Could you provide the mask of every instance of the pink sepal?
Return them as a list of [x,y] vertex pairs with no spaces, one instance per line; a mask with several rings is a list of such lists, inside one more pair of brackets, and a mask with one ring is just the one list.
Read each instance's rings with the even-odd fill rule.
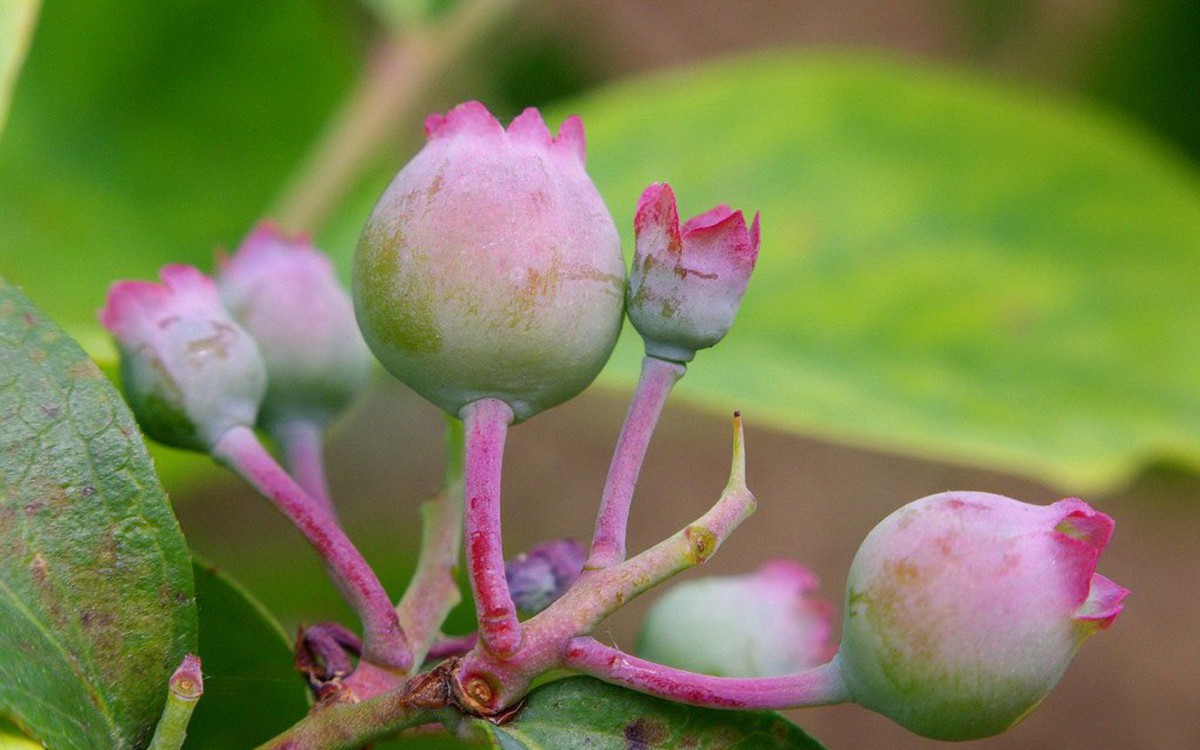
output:
[[429,115],[425,122],[425,130],[429,141],[466,133],[482,135],[501,135],[505,132],[503,127],[481,102],[469,101],[456,106],[444,115],[436,113]]
[[1111,539],[1115,524],[1112,518],[1103,513],[1096,511],[1084,502],[1075,498],[1066,498],[1048,507],[1062,514],[1061,519],[1053,526],[1053,532],[1058,542],[1060,559],[1068,563],[1063,569],[1066,576],[1066,584],[1069,588],[1074,601],[1084,602],[1092,596],[1093,575],[1101,554]]
[[1085,634],[1106,629],[1113,624],[1116,618],[1123,610],[1123,600],[1129,595],[1130,591],[1098,573],[1092,576],[1088,597],[1075,614],[1076,621],[1085,628]]
[[561,123],[557,136],[552,135],[538,109],[529,107],[511,121],[507,129],[479,101],[470,101],[459,105],[444,115],[435,113],[428,116],[425,123],[426,134],[430,141],[453,136],[466,135],[490,138],[508,135],[509,143],[530,145],[556,155],[566,156],[583,167],[585,156],[585,140],[582,122],[578,116],[572,115]]
[[549,148],[554,140],[549,131],[546,124],[539,111],[535,108],[529,107],[512,120],[506,131],[510,139],[515,142],[526,142],[544,148]]
[[295,264],[311,264],[323,274],[334,275],[333,265],[328,257],[314,248],[309,234],[304,232],[292,233],[286,232],[272,222],[262,221],[244,239],[232,256],[217,257],[222,287],[232,279],[234,283],[247,282],[261,275],[274,276],[282,272],[296,275]]
[[628,295],[628,312],[631,321],[645,340],[648,354],[685,363],[693,357],[696,350],[714,345],[727,333],[739,307],[758,255],[760,231],[758,214],[748,228],[743,213],[722,204],[680,224],[675,195],[667,183],[654,183],[646,188],[639,200],[634,221],[636,248]]
[[179,310],[207,309],[211,306],[221,307],[213,281],[196,268],[179,263],[163,266],[160,272],[161,283],[134,280],[118,281],[110,285],[105,306],[97,313],[101,324],[120,340],[126,341],[148,327],[160,325],[164,317],[176,315]]

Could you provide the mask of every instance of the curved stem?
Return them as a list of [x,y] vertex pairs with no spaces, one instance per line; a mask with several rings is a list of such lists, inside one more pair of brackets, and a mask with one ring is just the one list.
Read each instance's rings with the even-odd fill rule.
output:
[[460,558],[463,521],[464,467],[464,431],[461,421],[448,418],[446,475],[439,493],[422,505],[422,539],[416,571],[396,610],[401,624],[408,637],[414,656],[414,670],[424,662],[446,617],[461,598],[454,572]]
[[286,473],[265,448],[252,430],[246,427],[235,427],[220,438],[212,450],[213,457],[239,474],[293,523],[325,561],[327,570],[335,586],[361,619],[364,631],[363,659],[389,668],[407,671],[412,665],[412,655],[389,598],[372,569],[339,526],[318,509],[317,503]]
[[462,411],[465,431],[465,484],[466,506],[465,530],[468,572],[475,600],[480,640],[484,648],[499,658],[505,658],[515,653],[521,643],[521,630],[515,607],[507,586],[502,543],[500,502],[502,461],[507,429],[513,420],[513,412],[505,402],[488,398],[468,404]]
[[618,563],[625,559],[627,523],[634,490],[650,440],[670,390],[686,373],[686,365],[646,355],[643,359],[641,374],[615,449],[603,492],[586,569],[601,569]]
[[735,413],[733,451],[729,478],[720,498],[707,512],[679,531],[638,555],[610,568],[584,572],[574,586],[544,612],[529,621],[526,625],[531,628],[553,621],[566,621],[575,634],[586,632],[635,597],[682,571],[703,563],[713,555],[719,547],[756,508],[756,499],[746,486],[744,436],[740,414]]
[[838,657],[825,664],[799,673],[777,677],[749,678],[716,677],[668,667],[629,655],[617,649],[604,645],[589,637],[573,638],[566,650],[564,666],[612,683],[677,702],[699,706],[734,709],[765,709],[774,710],[835,704],[854,700],[842,675]]
[[481,714],[495,713],[519,700],[534,679],[548,671],[562,666],[565,650],[574,637],[589,631],[605,618],[648,589],[682,571],[706,561],[732,532],[755,510],[756,501],[745,484],[745,451],[740,415],[735,414],[733,455],[729,480],[719,500],[697,520],[640,554],[619,564],[599,570],[585,570],[571,587],[545,610],[523,623],[525,646],[512,658],[499,658],[490,650],[476,648],[464,656],[456,671],[460,700]]
[[283,451],[285,464],[296,481],[324,512],[336,520],[336,515],[326,477],[324,455],[324,429],[318,422],[304,419],[295,419],[273,425],[269,431]]

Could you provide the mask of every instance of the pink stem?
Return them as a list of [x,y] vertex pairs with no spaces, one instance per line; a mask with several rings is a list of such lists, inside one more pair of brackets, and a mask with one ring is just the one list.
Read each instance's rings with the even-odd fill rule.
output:
[[502,543],[500,501],[502,460],[507,429],[514,417],[511,408],[500,400],[487,398],[469,404],[461,411],[465,429],[465,487],[466,503],[465,534],[469,577],[475,600],[480,640],[487,651],[501,659],[514,655],[521,643],[521,630],[515,607],[507,586]]
[[335,586],[361,619],[364,630],[363,658],[386,667],[404,671],[411,667],[413,656],[389,598],[372,569],[339,526],[326,514],[318,510],[316,502],[288,475],[263,446],[253,431],[246,427],[234,427],[222,436],[213,449],[214,458],[230,467],[247,481],[261,494],[273,502],[277,509],[293,522],[326,563],[327,570]]
[[271,435],[280,445],[284,454],[284,462],[297,482],[314,501],[318,508],[336,520],[336,513],[333,506],[325,472],[323,427],[315,421],[298,419],[283,422],[271,428]]
[[643,359],[642,371],[621,432],[616,447],[603,492],[586,569],[602,569],[619,563],[625,558],[627,524],[634,490],[650,440],[670,390],[686,373],[686,365],[646,355]]
[[488,715],[513,704],[527,692],[533,679],[563,665],[564,652],[575,637],[590,631],[605,618],[645,591],[681,571],[705,562],[754,510],[757,503],[745,484],[746,468],[743,431],[740,416],[735,412],[733,453],[729,478],[720,499],[696,521],[642,553],[617,565],[597,570],[585,570],[571,587],[545,610],[523,623],[525,644],[514,658],[500,659],[486,649],[471,649],[456,666],[455,673],[461,694],[471,709]]
[[838,657],[825,664],[794,674],[776,677],[752,678],[731,678],[710,676],[664,666],[626,654],[620,650],[604,645],[589,637],[584,636],[571,639],[565,652],[564,666],[612,683],[677,702],[700,706],[731,709],[774,710],[835,704],[853,700],[841,672]]

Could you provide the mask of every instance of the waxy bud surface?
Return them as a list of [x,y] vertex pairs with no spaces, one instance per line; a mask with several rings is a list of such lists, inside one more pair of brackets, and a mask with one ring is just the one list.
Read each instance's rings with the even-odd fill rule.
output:
[[739,308],[759,251],[760,233],[758,213],[748,228],[742,213],[720,205],[681,224],[675,198],[669,184],[656,183],[649,186],[639,200],[635,218],[636,251],[627,294],[629,319],[644,339],[647,354],[678,362],[690,362],[697,350],[715,345],[726,335]]
[[985,737],[1006,730],[1034,708],[1058,681],[1085,637],[1112,624],[1128,591],[1095,572],[1097,562],[1113,531],[1113,519],[1076,499],[1065,499],[1047,506],[1030,505],[998,495],[974,492],[949,492],[920,499],[894,512],[869,534],[856,555],[849,574],[843,639],[838,659],[855,700],[920,734],[937,739],[958,740]]
[[143,430],[155,440],[176,447],[206,451],[233,426],[253,426],[266,389],[266,367],[254,340],[231,317],[223,306],[213,281],[195,268],[184,265],[166,265],[159,274],[163,284],[140,281],[118,281],[109,288],[106,306],[99,313],[101,323],[114,335],[121,355],[121,373],[127,399]]
[[624,271],[618,235],[609,212],[584,169],[584,136],[578,117],[567,118],[553,138],[536,109],[527,109],[506,129],[477,101],[427,119],[428,144],[394,179],[374,209],[361,236],[354,267],[354,297],[359,323],[373,352],[391,373],[447,412],[458,417],[464,405],[488,397],[507,402],[518,421],[575,396],[594,379],[612,351],[621,324]]
[[270,424],[298,417],[326,422],[346,406],[368,381],[372,358],[358,329],[349,295],[337,280],[331,261],[304,237],[289,237],[267,223],[250,232],[232,257],[223,262],[216,281],[222,300],[238,322],[253,336],[265,358],[269,382],[259,421]]
[[834,653],[831,604],[815,596],[819,583],[813,572],[790,560],[782,559],[767,562],[751,575],[703,578],[676,585],[654,604],[644,621],[638,638],[637,653],[644,658],[673,667],[723,677],[770,677],[793,673],[827,662]]

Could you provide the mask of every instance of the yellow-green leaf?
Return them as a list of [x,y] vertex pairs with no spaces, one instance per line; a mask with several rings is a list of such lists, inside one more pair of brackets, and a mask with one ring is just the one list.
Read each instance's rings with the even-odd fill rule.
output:
[[[719,203],[762,213],[762,251],[739,317],[725,342],[699,354],[678,390],[682,398],[725,413],[739,407],[753,423],[864,445],[1022,472],[1080,493],[1112,488],[1152,459],[1200,465],[1200,181],[1178,155],[1128,123],[1079,102],[1061,101],[972,75],[891,59],[790,53],[755,56],[633,81],[578,100],[562,110],[581,113],[588,129],[588,166],[632,248],[632,213],[641,190],[652,181],[670,181],[686,218]],[[641,343],[628,327],[602,382],[627,386],[635,380]]]

